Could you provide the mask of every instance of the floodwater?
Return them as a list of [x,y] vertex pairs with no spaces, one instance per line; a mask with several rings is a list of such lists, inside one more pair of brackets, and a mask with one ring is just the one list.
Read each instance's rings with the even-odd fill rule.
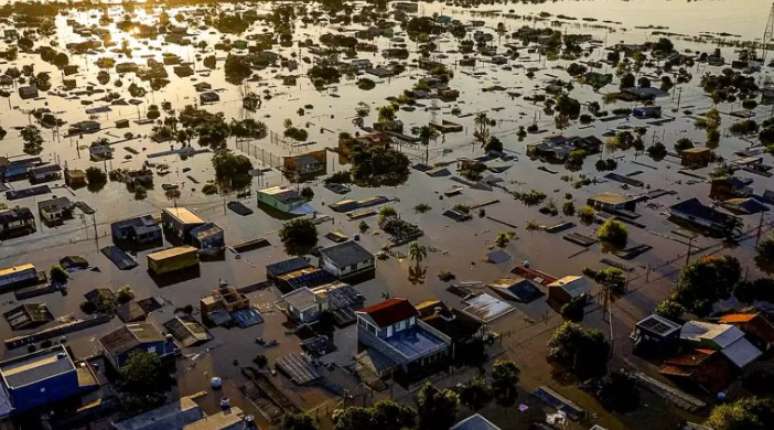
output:
[[[543,115],[542,106],[508,94],[538,95],[553,78],[567,79],[564,60],[548,61],[524,50],[509,70],[483,62],[471,68],[453,65],[452,87],[462,92],[457,102],[421,100],[415,111],[397,112],[407,129],[445,118],[463,125],[465,130],[438,140],[430,146],[430,163],[451,163],[458,158],[483,155],[483,150],[473,143],[473,114],[484,111],[497,122],[492,131],[517,160],[492,163],[510,167],[500,175],[508,191],[543,191],[560,209],[567,193],[579,208],[589,196],[605,190],[638,195],[646,189],[624,189],[618,183],[602,180],[593,163],[603,157],[613,157],[619,162],[616,172],[643,181],[650,188],[676,191],[638,208],[644,228],[629,227],[631,242],[649,244],[655,248],[632,261],[622,261],[595,246],[585,252],[555,234],[525,229],[529,221],[551,226],[567,219],[580,225],[573,230],[591,236],[596,226],[582,226],[575,217],[550,217],[520,203],[499,188],[492,191],[465,189],[461,196],[441,199],[442,193],[456,184],[447,178],[432,178],[414,170],[403,186],[374,189],[355,188],[346,198],[359,199],[381,194],[399,199],[394,205],[404,219],[419,225],[426,233],[420,242],[431,247],[425,284],[413,285],[407,279],[408,261],[396,257],[378,263],[377,278],[357,287],[372,303],[389,294],[417,301],[438,297],[457,307],[461,302],[436,275],[448,269],[461,281],[493,281],[524,260],[553,275],[578,274],[584,267],[602,268],[601,258],[612,259],[631,268],[631,293],[619,301],[618,325],[624,327],[645,314],[666,295],[677,270],[683,264],[686,248],[663,213],[672,203],[696,196],[707,202],[708,184],[678,173],[680,163],[670,157],[658,163],[632,150],[589,156],[580,172],[569,172],[562,166],[549,166],[526,157],[526,145],[556,133],[553,118]],[[98,211],[93,218],[79,212],[62,226],[50,229],[39,222],[37,233],[0,244],[0,268],[31,261],[43,270],[67,255],[83,255],[101,271],[74,273],[67,296],[52,294],[27,301],[46,302],[56,317],[79,315],[83,294],[93,288],[131,285],[137,297],[162,296],[169,304],[150,318],[158,324],[170,318],[176,308],[194,304],[222,279],[238,287],[265,280],[265,265],[286,257],[276,234],[282,222],[259,211],[243,218],[224,207],[237,196],[205,196],[200,188],[214,177],[208,152],[184,159],[174,156],[152,158],[152,163],[169,165],[170,174],[155,177],[155,187],[144,200],[136,200],[123,184],[110,183],[99,192],[56,188],[54,194],[85,202]],[[414,85],[425,72],[413,66],[397,77],[379,80],[375,89],[363,92],[348,78],[322,91],[316,90],[304,75],[314,61],[307,49],[274,47],[273,52],[299,60],[299,69],[268,68],[257,73],[261,78],[242,87],[227,84],[223,72],[224,51],[217,51],[218,69],[208,72],[200,62],[222,35],[187,23],[193,44],[185,46],[136,39],[108,24],[117,47],[126,39],[132,51],[132,61],[142,64],[169,51],[194,64],[195,76],[179,79],[168,66],[170,84],[159,91],[149,92],[138,106],[111,106],[111,111],[90,116],[85,109],[109,104],[100,100],[110,90],[129,100],[126,88],[133,82],[148,87],[131,74],[119,77],[112,69],[108,85],[96,84],[97,58],[115,55],[117,63],[130,60],[108,51],[70,56],[70,63],[79,65],[77,93],[90,85],[107,92],[53,95],[34,100],[20,100],[14,87],[8,100],[0,100],[0,123],[9,133],[0,143],[0,156],[21,157],[22,142],[16,127],[28,125],[30,109],[46,107],[68,123],[94,118],[107,129],[76,139],[45,129],[42,159],[71,167],[139,168],[150,154],[178,147],[179,143],[155,143],[148,139],[152,125],[133,125],[128,129],[111,128],[115,120],[143,118],[149,105],[169,101],[176,111],[199,100],[193,84],[208,81],[222,100],[203,108],[233,118],[252,117],[266,123],[272,134],[263,140],[237,143],[229,138],[228,147],[250,156],[255,166],[274,164],[268,159],[336,146],[338,133],[358,131],[352,122],[359,101],[372,108],[366,124],[375,120],[377,108]],[[493,33],[496,24],[503,21],[508,35],[523,25],[554,26],[551,22],[492,15],[496,11],[534,17],[542,11],[579,18],[562,27],[567,33],[590,33],[603,46],[656,39],[649,30],[634,27],[652,25],[665,26],[661,31],[694,36],[701,32],[727,32],[730,40],[754,40],[762,35],[770,4],[764,1],[713,0],[700,2],[599,0],[485,6],[477,13],[438,3],[420,5],[420,14],[447,14],[463,21],[484,19],[483,31]],[[224,228],[229,245],[264,236],[275,246],[240,255],[227,253],[225,261],[201,263],[200,277],[161,288],[146,275],[143,251],[136,256],[141,267],[121,272],[97,251],[110,242],[109,223],[131,216],[157,212],[170,205],[184,206]],[[251,342],[255,336],[280,339],[280,347],[264,352],[272,360],[297,348],[298,339],[285,333],[282,315],[271,309],[278,292],[269,289],[249,296],[265,313],[266,323],[249,329],[214,330],[215,340],[189,352],[179,366],[182,392],[199,391],[206,382],[196,363],[226,379],[239,380],[238,368],[232,361],[247,363],[261,350]],[[695,128],[693,114],[706,111],[713,105],[697,85],[704,72],[719,73],[721,68],[699,64],[691,68],[692,81],[681,86],[680,111],[675,93],[657,101],[674,120],[658,127],[635,119],[569,126],[563,135],[597,135],[621,127],[647,126],[643,142],[663,141],[669,150],[681,136],[704,142],[704,132]],[[515,229],[484,217],[458,224],[441,213],[458,203],[473,205],[496,199],[500,202],[484,208],[488,216],[516,226],[517,237],[505,249],[512,259],[496,266],[483,261],[498,233]],[[547,316],[553,325],[560,318],[542,302],[518,306],[519,312],[495,325],[497,331],[522,331],[513,342],[540,338],[546,327],[530,324]],[[334,195],[317,181],[309,184],[316,193],[311,205],[334,220],[319,226],[320,233],[337,230],[351,236],[358,232],[358,223],[327,209],[327,205],[345,197]],[[83,40],[68,23],[68,18],[86,26],[103,26],[96,11],[68,11],[56,17],[56,36],[49,40],[63,50],[66,43]],[[752,144],[727,132],[734,119],[726,113],[740,108],[738,102],[717,105],[723,115],[718,153],[728,159]],[[101,164],[89,160],[87,146],[100,137],[119,140],[127,130],[142,137],[114,145],[114,159]],[[97,352],[94,338],[107,332],[104,326],[71,335],[70,342],[79,357]],[[349,364],[355,348],[352,328],[336,332],[340,350],[325,359]],[[454,65],[461,56],[452,35],[438,38],[435,60]],[[324,22],[308,25],[297,22],[293,40],[317,40],[320,35],[339,28]],[[35,72],[51,71],[53,93],[60,92],[61,74],[34,54],[20,54],[16,65],[35,63]],[[280,138],[286,118],[309,131],[308,145],[293,144]],[[327,396],[321,389],[296,390],[286,387],[304,409],[318,406]],[[360,236],[362,244],[374,253],[387,243],[370,217],[370,231]],[[731,252],[750,265],[750,277],[758,273],[753,264],[754,239],[747,239]],[[249,90],[263,95],[262,107],[254,114],[241,108],[241,93]],[[600,94],[615,90],[617,82],[597,93],[576,82],[572,95],[582,101],[600,100]],[[679,50],[712,51],[716,44],[672,37]],[[252,189],[290,183],[275,170],[253,181]],[[405,42],[415,59],[416,44],[398,32],[404,40],[379,38],[374,41],[381,49]],[[753,178],[756,194],[773,188],[772,179],[741,172],[740,176]],[[563,176],[585,176],[601,180],[576,190]],[[518,141],[516,131],[535,122],[545,131]],[[415,163],[424,159],[424,148],[402,145],[402,149]],[[161,184],[179,184],[182,195],[174,201],[165,196]],[[35,208],[47,195],[3,203]],[[155,15],[137,7],[135,20],[152,24]],[[720,244],[716,239],[698,237],[692,245],[702,248]],[[7,293],[0,306],[2,313],[19,304]],[[378,65],[386,62],[379,53],[358,53]],[[284,86],[280,75],[299,75],[296,86]],[[605,59],[604,49],[595,49],[584,61]],[[492,43],[502,51],[510,39],[495,35]],[[626,353],[624,329],[618,331],[618,351]],[[118,6],[107,10],[115,23],[124,15]],[[747,230],[759,225],[758,215],[745,217]],[[259,21],[248,32],[258,34],[270,28]],[[433,208],[422,215],[412,209],[421,202]],[[608,111],[636,104],[619,102],[602,107]],[[756,108],[758,118],[768,118],[770,106]],[[328,172],[343,168],[332,155]],[[722,47],[726,59],[736,58],[733,48]],[[539,67],[533,79],[524,75],[527,67]],[[11,336],[10,327],[0,322],[0,335]],[[242,202],[255,209],[253,192]],[[30,185],[23,181],[10,184],[16,190]],[[481,91],[496,84],[506,91]],[[541,165],[560,172],[555,175],[539,169]],[[706,177],[713,167],[693,172]],[[195,47],[200,40],[209,45],[203,51]],[[543,381],[535,372],[524,379]],[[258,4],[266,12],[271,4]],[[174,23],[176,10],[168,11]],[[604,65],[601,72],[615,72]],[[597,22],[580,21],[592,16]],[[12,65],[0,63],[0,71]]]

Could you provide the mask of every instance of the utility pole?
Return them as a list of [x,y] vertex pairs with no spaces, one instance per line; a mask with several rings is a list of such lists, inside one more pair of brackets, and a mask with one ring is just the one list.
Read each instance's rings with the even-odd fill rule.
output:
[[762,229],[764,217],[764,213],[762,210],[760,214],[759,222],[756,233],[756,239],[755,243],[757,247],[758,244],[762,233]]
[[685,264],[687,265],[690,263],[690,259],[692,251],[692,241],[694,240],[695,236],[691,236],[689,239],[688,246],[688,251],[686,255],[686,260]]
[[764,31],[762,42],[762,68],[766,69],[765,68],[766,60],[768,52],[768,44],[770,40],[774,37],[774,4],[773,2],[769,15]]

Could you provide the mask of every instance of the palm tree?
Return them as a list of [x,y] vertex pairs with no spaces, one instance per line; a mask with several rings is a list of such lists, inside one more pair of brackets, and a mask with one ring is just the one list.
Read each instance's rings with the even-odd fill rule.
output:
[[497,246],[501,248],[505,248],[508,244],[510,240],[509,234],[507,233],[501,232],[503,233],[499,233],[495,241]]
[[409,254],[409,259],[413,262],[415,267],[417,271],[420,269],[420,265],[427,256],[427,248],[415,241],[410,244],[408,252]]
[[425,147],[425,164],[429,163],[429,146],[431,141],[435,141],[438,137],[438,133],[435,129],[431,127],[426,125],[421,127],[419,133],[419,138],[421,142]]
[[480,142],[482,147],[488,143],[490,135],[489,129],[490,121],[486,113],[487,112],[480,112],[476,114],[474,119],[474,123],[478,129],[473,133],[476,140]]

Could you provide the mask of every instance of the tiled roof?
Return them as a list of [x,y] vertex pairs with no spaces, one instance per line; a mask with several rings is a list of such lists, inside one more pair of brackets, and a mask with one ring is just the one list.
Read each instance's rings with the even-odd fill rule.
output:
[[385,327],[418,315],[417,311],[411,303],[407,299],[393,298],[380,303],[361,309],[360,312],[367,314],[375,323],[381,327]]

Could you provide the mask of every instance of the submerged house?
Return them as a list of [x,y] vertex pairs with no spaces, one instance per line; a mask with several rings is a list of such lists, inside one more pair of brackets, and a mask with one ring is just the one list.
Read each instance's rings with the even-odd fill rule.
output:
[[62,401],[73,398],[88,391],[98,387],[96,377],[88,365],[76,366],[68,350],[62,344],[51,348],[41,350],[0,362],[0,417],[6,417],[13,414],[22,413],[38,408],[50,406]]
[[683,222],[695,227],[702,229],[714,234],[723,234],[732,233],[741,227],[741,221],[739,218],[703,204],[696,197],[676,204],[669,208],[670,219],[680,222]]
[[283,186],[276,186],[257,191],[257,199],[259,203],[267,206],[287,214],[294,214],[300,210],[307,202],[296,189]]
[[320,249],[320,267],[337,277],[339,280],[352,283],[365,281],[371,279],[375,276],[375,259],[373,255],[355,241],[348,241],[325,248]]
[[152,324],[148,322],[127,324],[100,338],[99,343],[103,350],[107,361],[116,369],[121,369],[133,353],[140,351],[156,354],[162,359],[173,356],[178,353],[178,349],[172,340],[165,336]]
[[303,180],[326,174],[327,162],[327,150],[320,150],[307,153],[283,157],[283,173],[289,178],[297,180]]
[[602,141],[598,138],[594,136],[576,137],[553,136],[545,139],[541,143],[533,145],[528,145],[528,152],[533,156],[541,158],[550,162],[561,163],[565,162],[573,150],[582,150],[587,154],[591,154],[598,153],[602,145]]
[[357,333],[358,345],[365,348],[364,352],[370,356],[375,372],[381,376],[393,374],[399,379],[409,380],[421,377],[439,368],[447,366],[450,353],[451,339],[419,318],[419,313],[407,299],[393,298],[362,309],[356,312],[357,318]]
[[16,237],[32,233],[36,231],[36,227],[34,215],[30,209],[22,207],[18,207],[0,211],[0,240],[4,240],[12,237]]
[[754,361],[762,355],[762,352],[746,339],[744,332],[734,325],[726,324],[717,324],[699,321],[690,321],[682,326],[680,333],[681,340],[701,348],[707,348],[718,351],[738,368],[743,368]]
[[158,222],[152,215],[148,214],[143,216],[135,217],[115,222],[111,224],[111,232],[114,243],[127,242],[132,242],[140,245],[158,242],[163,240],[163,235],[161,227]]
[[172,207],[163,209],[161,216],[161,220],[164,232],[169,240],[171,238],[180,242],[186,243],[191,240],[191,232],[196,228],[205,224],[205,221],[186,208],[182,207]]
[[672,354],[679,346],[681,325],[659,315],[652,314],[637,322],[633,331],[630,336],[633,343],[635,352],[640,353],[664,355]]
[[51,199],[39,202],[38,205],[39,213],[44,223],[53,226],[63,224],[64,220],[72,218],[74,205],[67,197],[55,197]]

